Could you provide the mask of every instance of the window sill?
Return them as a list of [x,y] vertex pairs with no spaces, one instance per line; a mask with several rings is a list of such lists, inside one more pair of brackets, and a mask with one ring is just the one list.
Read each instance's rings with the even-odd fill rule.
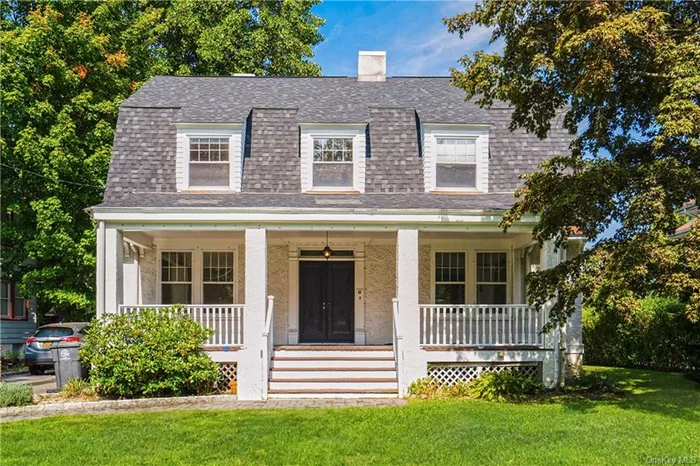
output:
[[0,316],[0,320],[5,321],[12,321],[23,322],[28,321],[28,317],[12,317],[2,316],[1,318]]
[[203,186],[194,186],[183,189],[182,192],[193,193],[217,193],[215,192],[228,193],[235,192],[231,187],[219,186],[213,186],[209,187]]
[[441,188],[435,189],[430,191],[431,194],[450,195],[454,195],[477,194],[485,194],[485,192],[474,188]]
[[327,188],[313,188],[315,189],[310,189],[305,192],[305,194],[327,195],[330,194],[361,194],[359,190],[352,188],[343,188],[339,189]]

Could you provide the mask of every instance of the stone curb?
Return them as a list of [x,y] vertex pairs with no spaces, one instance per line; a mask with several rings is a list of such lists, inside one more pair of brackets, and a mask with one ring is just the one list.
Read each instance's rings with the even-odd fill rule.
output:
[[210,395],[203,396],[130,399],[106,400],[76,402],[50,403],[17,407],[10,407],[0,408],[0,422],[13,420],[15,418],[28,418],[36,416],[42,417],[47,415],[70,414],[80,414],[106,411],[133,410],[151,408],[164,408],[190,405],[194,408],[200,405],[217,404],[223,405],[237,401],[237,397],[233,395]]

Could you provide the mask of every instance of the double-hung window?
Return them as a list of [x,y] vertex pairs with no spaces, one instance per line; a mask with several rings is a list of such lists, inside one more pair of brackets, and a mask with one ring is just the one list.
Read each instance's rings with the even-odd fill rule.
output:
[[27,320],[27,309],[28,301],[21,296],[17,295],[14,282],[10,283],[0,283],[0,318],[7,319],[12,319]]
[[230,183],[230,164],[229,160],[230,150],[230,145],[229,138],[205,137],[189,137],[189,186],[194,187],[229,187]]
[[476,256],[477,266],[476,270],[477,300],[478,304],[507,304],[507,252],[478,252]]
[[234,301],[234,252],[203,252],[203,289],[202,304],[232,304]]
[[353,137],[313,137],[312,184],[314,188],[337,188],[341,187],[352,188],[354,183],[353,174]]
[[476,188],[476,175],[477,171],[476,148],[476,139],[472,138],[456,138],[436,137],[436,173],[435,184],[436,188]]
[[163,252],[161,256],[161,302],[164,304],[192,304],[192,252]]
[[435,254],[435,304],[466,304],[466,273],[465,252],[439,252]]

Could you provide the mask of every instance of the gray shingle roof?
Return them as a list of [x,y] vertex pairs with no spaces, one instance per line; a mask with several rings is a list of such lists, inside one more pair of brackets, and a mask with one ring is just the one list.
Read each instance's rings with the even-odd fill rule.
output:
[[504,107],[493,107],[488,110],[492,120],[489,137],[489,150],[490,154],[489,171],[489,192],[513,192],[522,185],[521,175],[537,171],[537,165],[554,156],[570,153],[569,145],[573,138],[563,127],[563,114],[558,116],[552,123],[552,128],[547,138],[542,140],[520,128],[510,132],[509,127],[511,120],[512,109]]
[[[368,122],[368,150],[366,165],[366,195],[355,195],[358,202],[379,208],[386,201],[405,208],[439,208],[443,206],[491,206],[495,199],[508,199],[508,205],[497,204],[503,209],[512,203],[512,197],[449,196],[427,195],[423,192],[423,170],[416,119],[423,123],[490,124],[490,152],[489,189],[490,193],[510,193],[522,185],[518,175],[535,171],[538,164],[554,155],[566,153],[572,137],[562,128],[561,118],[555,121],[549,138],[543,141],[521,129],[511,133],[508,129],[512,110],[499,103],[489,109],[483,109],[470,102],[464,102],[464,92],[451,86],[449,78],[387,78],[386,83],[360,82],[352,78],[155,77],[123,103],[120,110],[104,199],[109,206],[130,193],[176,193],[176,122],[247,122],[246,155],[243,170],[242,193],[268,193],[265,198],[255,197],[195,194],[181,195],[183,199],[200,199],[230,206],[240,202],[266,202],[270,206],[280,205],[292,198],[282,197],[275,201],[274,193],[300,193],[300,182],[298,124],[306,122],[324,123]],[[128,195],[133,206],[156,202],[171,203],[175,196]],[[407,197],[369,197],[372,193],[416,193]],[[295,203],[312,206],[320,198],[300,196]]]
[[107,200],[98,207],[111,208],[123,207],[164,208],[208,207],[225,208],[264,208],[268,207],[281,208],[345,209],[433,210],[494,211],[505,210],[512,206],[514,199],[513,194],[493,194],[445,195],[425,193],[402,193],[352,194],[334,194],[328,195],[292,193],[198,193],[188,192],[186,193],[132,193],[118,199]]
[[176,192],[176,128],[170,122],[178,110],[174,108],[122,108],[119,113],[108,176],[104,197],[105,201],[120,197],[129,192],[135,191],[162,192]]
[[182,107],[175,118],[175,122],[229,122],[242,123],[253,108],[298,108],[298,122],[315,123],[348,123],[369,122],[369,107],[414,107],[424,122],[488,124],[490,119],[487,111],[470,102],[464,102],[464,92],[450,85],[450,78],[387,78],[386,82],[358,82],[356,78],[342,77],[309,78],[247,77],[188,77],[156,76],[124,102],[121,107]]

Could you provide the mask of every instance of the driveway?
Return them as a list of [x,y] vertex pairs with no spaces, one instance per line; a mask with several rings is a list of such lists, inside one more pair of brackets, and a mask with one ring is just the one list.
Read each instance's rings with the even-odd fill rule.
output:
[[43,375],[30,375],[28,371],[10,374],[2,374],[2,382],[14,383],[17,382],[27,384],[31,386],[35,394],[44,394],[49,390],[56,389],[56,382],[54,372],[53,370],[49,370]]

